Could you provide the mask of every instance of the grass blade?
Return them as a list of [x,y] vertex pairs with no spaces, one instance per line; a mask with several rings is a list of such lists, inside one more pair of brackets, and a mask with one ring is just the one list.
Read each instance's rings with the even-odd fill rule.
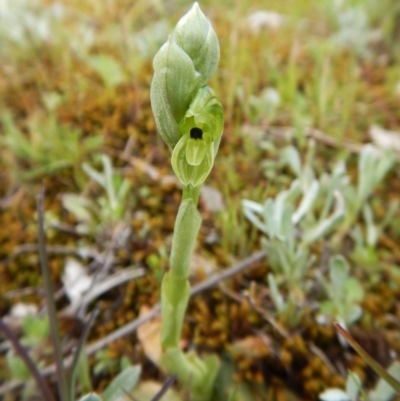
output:
[[351,335],[336,322],[335,321],[334,325],[339,334],[343,336],[346,340],[362,358],[373,370],[389,384],[400,394],[400,382],[391,375],[377,362],[361,347]]

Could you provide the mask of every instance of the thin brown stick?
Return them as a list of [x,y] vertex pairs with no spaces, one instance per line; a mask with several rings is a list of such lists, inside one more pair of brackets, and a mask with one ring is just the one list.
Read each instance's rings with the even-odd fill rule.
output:
[[53,286],[52,286],[50,269],[47,261],[46,242],[44,223],[44,197],[45,193],[44,184],[42,184],[37,200],[38,228],[38,242],[39,258],[44,285],[47,308],[47,313],[49,320],[51,340],[54,354],[55,363],[59,394],[61,401],[69,401],[67,381],[65,370],[63,363],[63,358],[60,334],[57,317]]
[[[48,245],[46,248],[47,254],[64,255],[75,255],[79,257],[91,257],[97,260],[101,257],[98,252],[88,249],[82,249],[70,247],[59,245]],[[27,253],[37,253],[39,249],[38,244],[30,243],[21,245],[15,246],[8,257],[4,262],[8,263],[14,259],[22,254]]]

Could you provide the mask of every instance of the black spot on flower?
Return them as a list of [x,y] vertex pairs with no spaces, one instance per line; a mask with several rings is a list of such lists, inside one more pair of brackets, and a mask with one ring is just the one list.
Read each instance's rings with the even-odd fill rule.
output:
[[195,127],[190,130],[190,135],[191,139],[202,139],[203,133],[203,132],[200,128],[196,127]]

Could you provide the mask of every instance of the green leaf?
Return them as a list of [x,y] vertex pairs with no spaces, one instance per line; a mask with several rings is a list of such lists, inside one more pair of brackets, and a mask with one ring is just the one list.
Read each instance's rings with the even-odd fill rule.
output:
[[41,317],[34,316],[28,315],[24,317],[22,325],[24,333],[24,338],[28,339],[30,344],[37,344],[42,342],[49,338],[50,332],[49,320],[47,316]]
[[165,352],[160,361],[161,366],[170,373],[177,374],[179,379],[185,387],[190,385],[191,391],[191,398],[193,401],[208,400],[212,394],[214,382],[218,372],[220,364],[219,358],[215,355],[209,355],[201,359],[195,352],[183,353],[181,349],[176,347],[177,348],[170,348]]
[[357,374],[349,370],[348,375],[346,382],[346,392],[349,396],[352,401],[358,400],[357,399],[359,392],[362,385],[361,380]]
[[99,54],[97,55],[93,55],[88,58],[88,63],[101,77],[104,83],[108,88],[112,88],[117,86],[122,83],[127,79],[126,75],[122,69],[120,64],[117,60],[110,56],[105,54]]
[[310,212],[317,197],[319,192],[319,184],[317,180],[314,180],[308,189],[303,197],[301,202],[299,206],[295,212],[292,216],[292,220],[294,225],[298,224],[305,215]]
[[329,272],[332,289],[334,294],[340,294],[344,290],[344,286],[349,274],[349,267],[347,261],[342,255],[338,255],[331,258],[329,262],[330,268]]
[[358,178],[357,197],[359,208],[370,195],[376,187],[383,179],[390,169],[394,166],[395,160],[394,156],[389,152],[379,152],[374,146],[367,144],[362,149],[358,165]]
[[158,130],[164,140],[169,146],[173,148],[179,140],[180,136],[178,132],[178,124],[184,116],[189,106],[192,99],[200,86],[200,75],[195,69],[192,60],[171,38],[160,50],[156,55],[153,62],[153,66],[155,71],[151,86],[151,103]]
[[131,366],[125,369],[119,374],[115,377],[102,394],[103,401],[114,401],[125,394],[125,392],[130,392],[137,384],[141,374],[141,365],[134,365],[136,366]]
[[[242,204],[243,212],[247,219],[261,231],[266,234],[270,235],[271,236],[268,231],[268,226],[262,222],[260,218],[256,215],[260,215],[263,213],[263,209],[267,208],[267,203],[264,208],[263,207],[263,205],[253,201],[244,199],[246,200],[242,200]],[[271,200],[269,200],[270,202],[271,204]]]
[[290,167],[299,179],[301,177],[302,171],[300,155],[297,149],[293,146],[289,146],[284,149],[281,157]]
[[307,232],[308,233],[304,236],[303,243],[306,244],[310,244],[327,235],[334,230],[337,226],[343,219],[345,215],[346,210],[343,196],[338,192],[335,193],[336,203],[336,207],[334,212],[327,218],[318,223],[317,226]]
[[89,200],[80,195],[74,194],[64,194],[61,198],[62,203],[64,208],[68,210],[70,213],[74,214],[78,221],[89,222],[92,220],[92,216],[91,209],[93,209],[93,203]]
[[23,360],[12,351],[9,351],[6,357],[7,365],[10,371],[13,378],[18,380],[25,381],[29,380],[31,378],[31,374],[29,370]]
[[196,70],[201,74],[201,84],[204,86],[214,73],[218,65],[220,53],[218,39],[208,19],[202,12],[196,1],[189,12],[182,17],[178,23],[172,35],[177,44],[182,47],[192,60]]
[[284,300],[282,296],[279,291],[275,278],[274,274],[269,273],[268,276],[268,283],[271,297],[274,304],[278,312],[282,312],[284,310],[285,304]]
[[362,308],[358,305],[351,305],[345,310],[343,318],[346,324],[350,325],[354,323],[361,318],[362,314]]
[[354,277],[351,277],[346,280],[345,285],[344,292],[345,290],[347,302],[351,303],[360,302],[364,297],[364,290],[362,286],[358,280]]
[[102,397],[101,399],[96,393],[90,393],[80,398],[79,401],[102,401]]
[[319,308],[323,314],[327,315],[331,317],[334,317],[335,312],[335,308],[334,304],[330,301],[323,301],[319,303]]

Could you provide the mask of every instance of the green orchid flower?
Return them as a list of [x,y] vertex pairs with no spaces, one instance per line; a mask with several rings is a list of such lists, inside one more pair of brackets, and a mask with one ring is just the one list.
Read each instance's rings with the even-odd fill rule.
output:
[[[213,91],[206,86],[207,82],[215,72],[219,61],[219,46],[217,37],[209,21],[199,8],[198,3],[194,3],[190,11],[180,20],[169,38],[156,55],[153,62],[154,74],[151,86],[151,103],[158,131],[166,143],[174,150],[178,143],[180,150],[173,158],[175,162],[174,169],[183,184],[193,182],[199,184],[204,181],[201,177],[211,170],[222,132],[223,117],[222,108]],[[189,166],[202,164],[202,168],[195,172],[179,160],[188,160]],[[202,131],[203,135],[197,129],[190,133],[191,128],[198,128]],[[209,151],[213,142],[214,154]],[[186,157],[182,156],[183,149],[186,149]]]
[[196,187],[202,184],[209,174],[213,166],[215,156],[218,150],[223,128],[223,112],[222,107],[211,88],[205,86],[199,89],[185,116],[181,121],[178,127],[181,137],[174,149],[172,156],[172,166],[176,175],[185,186],[191,185]]

